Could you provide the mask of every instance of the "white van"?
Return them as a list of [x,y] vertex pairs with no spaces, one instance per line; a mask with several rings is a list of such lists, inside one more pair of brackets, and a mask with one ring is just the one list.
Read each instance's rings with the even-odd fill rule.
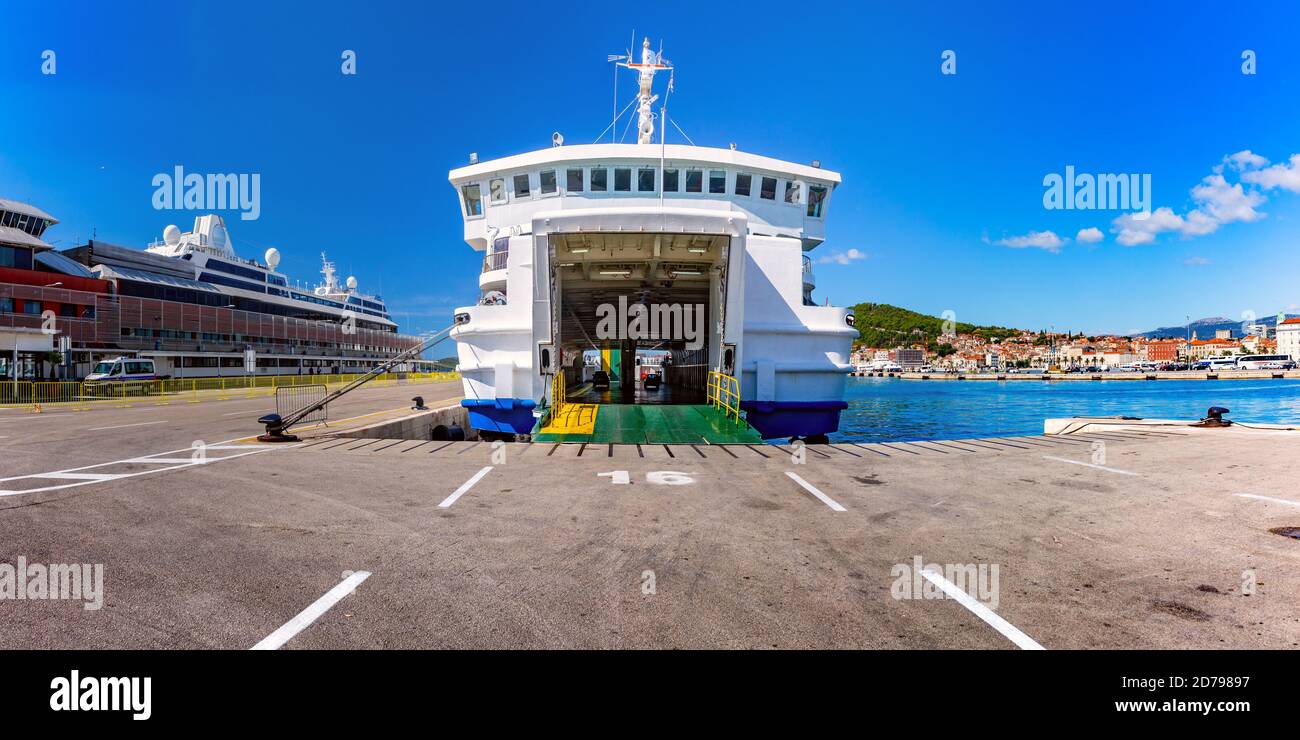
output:
[[102,381],[151,381],[157,379],[153,360],[149,359],[117,357],[99,362],[85,380],[89,382]]

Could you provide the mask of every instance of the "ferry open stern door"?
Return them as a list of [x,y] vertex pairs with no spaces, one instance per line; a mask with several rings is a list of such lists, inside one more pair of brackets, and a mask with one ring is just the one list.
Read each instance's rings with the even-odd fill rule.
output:
[[737,304],[734,237],[728,234],[579,232],[549,234],[548,257],[552,266],[550,313],[551,342],[539,342],[539,347],[554,345],[567,388],[595,403],[689,404],[703,402],[709,372],[734,371],[739,359],[738,330],[726,330]]

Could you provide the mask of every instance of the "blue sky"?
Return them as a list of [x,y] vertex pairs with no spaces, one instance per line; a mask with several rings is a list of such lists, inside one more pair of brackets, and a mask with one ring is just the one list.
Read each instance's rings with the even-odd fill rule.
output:
[[[604,56],[625,49],[633,31],[660,40],[679,71],[669,113],[694,140],[804,163],[816,158],[845,177],[830,205],[827,242],[817,250],[818,300],[886,302],[934,314],[953,309],[961,321],[1094,332],[1142,330],[1198,317],[1300,309],[1300,185],[1288,162],[1300,149],[1300,61],[1294,42],[1300,11],[1294,3],[1089,3],[1086,9],[1031,3],[712,4],[660,2],[645,10],[631,4],[243,3],[9,3],[0,30],[0,196],[32,201],[62,220],[47,236],[65,248],[90,237],[141,247],[173,221],[188,229],[194,214],[153,210],[151,178],[179,164],[192,172],[260,172],[262,215],[254,222],[225,214],[240,253],[251,258],[276,245],[289,275],[314,281],[322,248],[366,289],[381,291],[405,328],[434,329],[477,295],[478,257],[463,241],[455,196],[445,176],[474,150],[484,159],[545,147],[556,129],[571,142],[593,141],[611,116],[611,73]],[[1150,173],[1156,214],[1123,234],[1120,211],[1045,210],[1043,178],[1069,165],[1082,173]],[[343,49],[357,51],[357,76],[339,73]],[[957,75],[941,75],[941,52],[957,54]],[[40,74],[45,49],[56,51],[57,74]],[[1241,53],[1256,53],[1257,74],[1243,76]],[[1098,228],[1103,240],[1081,244],[1076,234]]]

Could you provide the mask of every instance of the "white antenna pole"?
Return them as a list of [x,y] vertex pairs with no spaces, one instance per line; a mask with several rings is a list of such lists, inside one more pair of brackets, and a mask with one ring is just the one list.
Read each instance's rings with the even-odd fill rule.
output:
[[613,117],[610,128],[611,130],[611,142],[616,143],[617,130],[616,125],[617,118],[619,114],[618,107],[618,99],[617,95],[619,68],[617,61],[613,64],[614,82]]
[[667,116],[666,111],[668,98],[672,90],[672,74],[670,71],[670,81],[665,93],[663,103],[661,107],[661,116],[663,119],[660,126],[661,140],[661,149],[660,176],[659,180],[660,204],[662,209],[664,204],[665,190],[665,169],[666,147],[666,126]]

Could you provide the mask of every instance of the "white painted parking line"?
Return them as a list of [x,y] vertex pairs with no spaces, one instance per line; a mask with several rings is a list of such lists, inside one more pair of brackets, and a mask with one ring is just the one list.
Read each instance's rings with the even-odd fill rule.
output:
[[464,483],[454,492],[439,504],[439,508],[449,508],[454,502],[471,488],[489,472],[493,469],[493,466],[486,466],[479,471],[474,476]]
[[1296,501],[1252,494],[1235,494],[1236,496],[1241,497],[1255,499],[1270,502],[1300,507],[1300,501]]
[[1029,650],[1046,650],[1041,645],[941,575],[933,570],[922,570],[921,574],[948,595],[1022,649]]
[[[89,465],[44,473],[23,475],[0,478],[0,482],[19,480],[52,478],[74,481],[68,483],[21,490],[0,490],[0,498],[10,496],[43,492],[87,485],[113,480],[153,474],[203,465],[277,450],[292,449],[302,445],[296,444],[270,446],[227,444],[243,437],[207,445],[206,449],[244,450],[235,454],[218,457],[190,458],[168,458],[164,456],[176,453],[189,453],[193,451],[192,447],[176,449],[144,456]],[[135,472],[110,474],[101,473],[95,474],[79,472],[129,463],[142,464],[157,464],[161,466]]]
[[1044,459],[1078,465],[1092,468],[1123,475],[1136,476],[1140,475],[1137,473],[1085,462],[1058,457],[1043,455]]
[[158,421],[144,422],[138,423],[119,425],[94,428],[89,429],[88,431],[98,431],[119,429],[166,423],[166,420],[160,420]]
[[358,586],[372,574],[366,571],[356,571],[285,624],[251,648],[251,650],[277,650],[315,621],[339,601],[354,591]]
[[[144,457],[122,460],[120,464],[187,464],[200,462],[191,458]],[[223,458],[211,458],[215,460]]]
[[793,472],[786,472],[786,475],[815,496],[833,510],[839,512],[843,512],[847,510],[841,505]]
[[256,412],[246,410],[246,411],[233,412],[229,413],[222,414],[223,417],[244,415],[249,416],[256,415]]

